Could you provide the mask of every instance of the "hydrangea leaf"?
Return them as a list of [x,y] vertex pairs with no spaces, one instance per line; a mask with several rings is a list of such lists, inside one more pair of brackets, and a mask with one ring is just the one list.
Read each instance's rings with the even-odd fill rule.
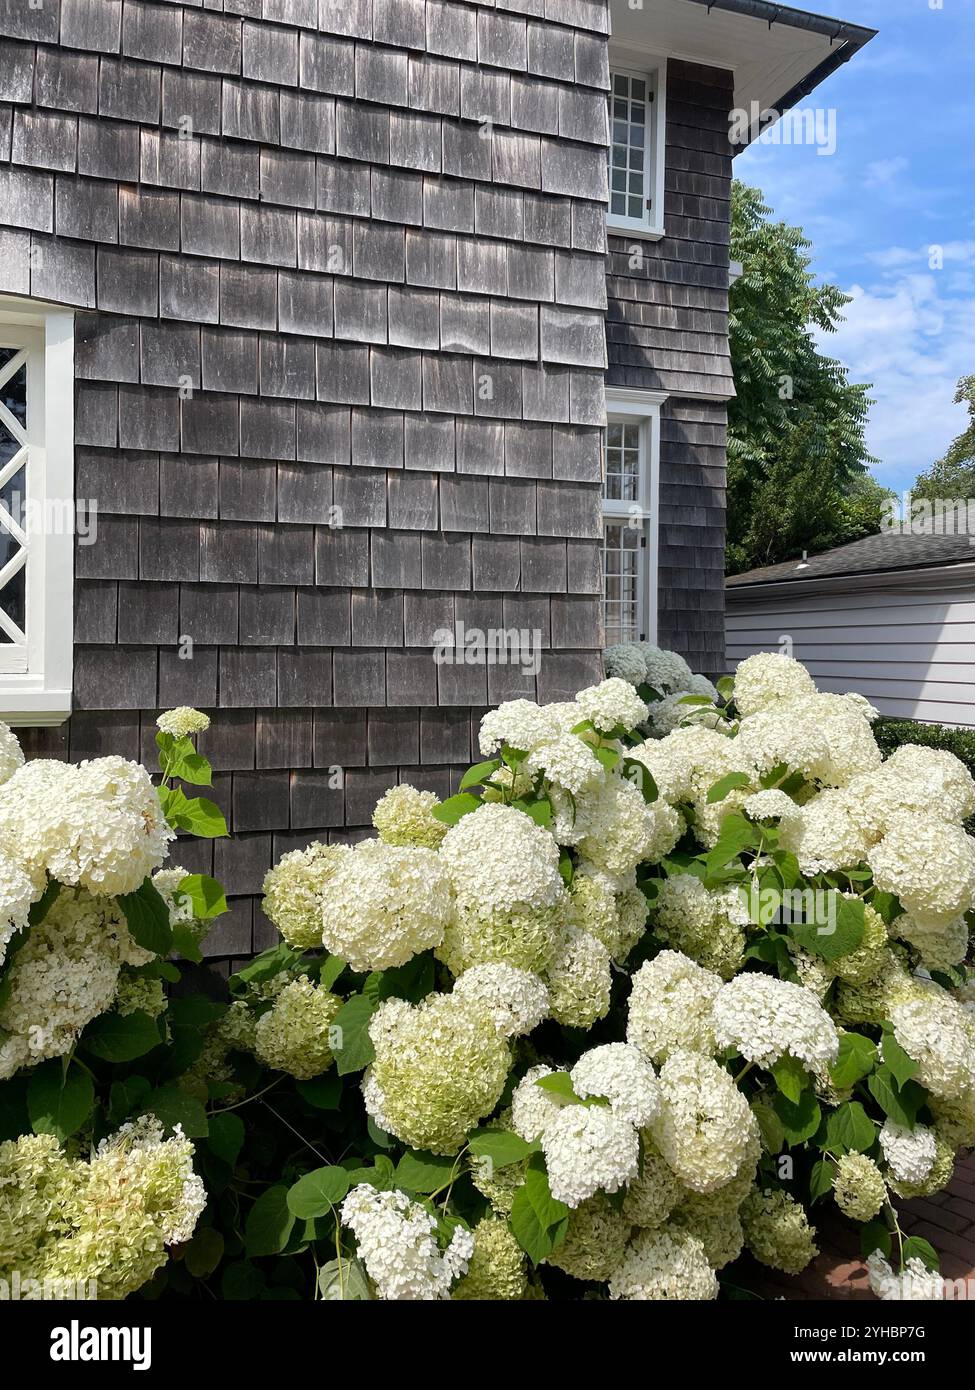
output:
[[458,1171],[456,1157],[437,1155],[423,1151],[408,1150],[400,1159],[395,1171],[395,1182],[397,1186],[417,1194],[429,1194],[437,1191],[449,1183],[452,1174]]
[[470,1150],[477,1158],[489,1160],[495,1169],[506,1167],[521,1161],[540,1151],[540,1146],[537,1142],[529,1143],[516,1134],[509,1131],[488,1129],[476,1132],[470,1140]]
[[902,1088],[916,1074],[918,1064],[907,1054],[897,1041],[892,1027],[885,1024],[881,1046],[883,1063],[893,1076],[899,1089]]
[[815,1202],[821,1199],[831,1191],[833,1186],[834,1169],[832,1163],[824,1159],[816,1161],[811,1171],[809,1186],[811,1200]]
[[459,790],[463,792],[472,787],[484,784],[502,765],[502,760],[498,757],[481,762],[469,768],[462,778],[459,784]]
[[708,791],[706,800],[708,804],[715,804],[725,800],[733,789],[749,786],[751,780],[748,774],[741,772],[731,772],[712,784]]
[[373,1297],[365,1268],[359,1260],[353,1259],[331,1260],[320,1268],[318,1279],[320,1298],[325,1301],[370,1301]]
[[223,1235],[214,1227],[202,1227],[196,1231],[186,1248],[184,1256],[184,1262],[190,1274],[197,1278],[206,1278],[214,1272],[223,1257],[225,1244]]
[[912,1081],[908,1081],[903,1087],[898,1087],[893,1073],[887,1065],[878,1068],[869,1077],[867,1083],[870,1093],[887,1116],[896,1123],[912,1130],[926,1094],[922,1088]]
[[124,914],[130,934],[137,945],[158,955],[165,955],[172,948],[172,935],[169,910],[165,900],[148,878],[133,892],[119,896],[117,900]]
[[177,892],[187,896],[191,904],[194,917],[202,921],[209,921],[229,911],[223,887],[216,879],[203,874],[192,874],[184,877],[177,886]]
[[303,1220],[310,1220],[328,1215],[346,1195],[350,1186],[350,1176],[347,1170],[339,1166],[327,1165],[304,1175],[287,1190],[287,1206],[292,1215]]
[[38,1134],[52,1134],[62,1142],[80,1130],[94,1109],[94,1089],[91,1076],[77,1064],[69,1064],[66,1069],[60,1059],[54,1059],[37,1068],[32,1074],[28,1083],[27,1094],[28,1112],[34,1132]]
[[804,1091],[808,1088],[810,1083],[808,1074],[802,1063],[786,1053],[773,1064],[771,1071],[779,1091],[794,1104],[798,1104]]
[[794,1103],[780,1093],[773,1100],[774,1110],[783,1127],[785,1137],[790,1146],[800,1145],[810,1139],[818,1131],[821,1121],[821,1109],[812,1090],[803,1093],[798,1103]]
[[844,1149],[863,1153],[870,1149],[876,1140],[876,1126],[870,1119],[859,1102],[845,1102],[829,1115],[827,1120],[826,1133],[827,1144],[831,1150]]
[[337,1035],[342,1041],[334,1049],[337,1071],[341,1076],[362,1070],[374,1059],[375,1053],[368,1029],[374,1009],[373,1002],[364,994],[357,994],[346,1001],[333,1020],[333,1028],[341,1030]]
[[301,1080],[296,1083],[297,1092],[305,1101],[316,1109],[329,1111],[339,1109],[343,1087],[342,1079],[335,1070],[330,1070],[320,1076],[307,1080]]
[[535,1266],[551,1254],[564,1239],[568,1228],[569,1210],[565,1204],[557,1201],[551,1195],[547,1174],[542,1166],[529,1166],[525,1182],[515,1193],[509,1224],[519,1244]]
[[903,1250],[903,1260],[905,1267],[910,1259],[919,1259],[928,1270],[937,1273],[940,1269],[940,1261],[937,1252],[929,1242],[921,1237],[911,1236],[904,1241]]
[[874,1220],[864,1225],[861,1230],[860,1248],[862,1256],[866,1258],[871,1254],[879,1250],[885,1258],[889,1258],[892,1252],[892,1240],[891,1233],[882,1221]]
[[273,1185],[259,1196],[248,1214],[245,1226],[245,1246],[247,1255],[251,1258],[268,1255],[276,1255],[286,1247],[295,1222],[295,1217],[288,1205],[288,1189],[282,1185]]
[[178,1124],[188,1138],[204,1138],[209,1132],[208,1119],[202,1103],[175,1084],[155,1089],[147,1096],[143,1105],[143,1113],[155,1115],[166,1130],[174,1130]]
[[431,815],[436,819],[450,826],[457,824],[462,817],[478,809],[482,804],[481,799],[466,790],[448,798],[439,805],[432,808]]
[[[836,960],[857,950],[861,944],[865,928],[864,902],[858,898],[851,899],[831,890],[817,897],[816,920],[789,924],[790,935],[804,948],[828,961]],[[825,904],[825,919],[818,909]]]
[[835,1086],[841,1089],[850,1087],[871,1072],[877,1060],[878,1055],[876,1046],[871,1040],[852,1031],[841,1034],[837,1060],[830,1069],[831,1078]]
[[245,1139],[245,1127],[242,1119],[236,1114],[229,1112],[223,1112],[209,1116],[209,1129],[208,1142],[211,1150],[217,1158],[231,1167],[235,1165]]
[[94,1020],[82,1036],[82,1044],[87,1051],[104,1061],[118,1063],[131,1061],[143,1055],[159,1045],[161,1038],[158,1022],[144,1011],[135,1011],[130,1014],[106,1013]]

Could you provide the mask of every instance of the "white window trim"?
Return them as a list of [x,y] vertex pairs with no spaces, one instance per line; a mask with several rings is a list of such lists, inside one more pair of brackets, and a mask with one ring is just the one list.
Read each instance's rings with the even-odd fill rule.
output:
[[602,508],[604,521],[629,517],[643,528],[645,561],[641,567],[641,580],[638,595],[638,623],[648,642],[656,645],[658,630],[659,523],[659,495],[661,408],[669,396],[664,392],[607,387],[606,394],[607,423],[640,421],[641,448],[645,469],[643,496],[640,504],[603,497]]
[[[646,188],[652,201],[646,217],[639,219],[612,214],[607,209],[607,229],[612,232],[621,232],[643,239],[658,240],[665,236],[666,105],[667,61],[665,57],[629,50],[610,50],[610,71],[645,77],[654,98],[649,104],[649,124],[645,149]],[[609,95],[609,128],[610,150],[612,145],[612,86]]]
[[[58,306],[39,306],[36,301],[0,297],[0,343],[21,338],[32,346],[33,358],[28,364],[29,386],[41,398],[43,427],[35,436],[31,425],[30,497],[42,505],[42,522],[31,527],[28,571],[27,671],[0,673],[0,719],[15,727],[59,726],[71,713],[73,661],[74,496],[74,314]],[[64,525],[65,516],[70,510],[71,525]]]

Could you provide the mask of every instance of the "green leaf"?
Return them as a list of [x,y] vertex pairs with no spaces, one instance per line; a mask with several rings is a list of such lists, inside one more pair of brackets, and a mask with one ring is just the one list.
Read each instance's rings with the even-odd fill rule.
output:
[[318,1279],[319,1295],[323,1301],[371,1301],[373,1296],[364,1266],[358,1259],[331,1260],[320,1268]]
[[247,986],[265,982],[284,970],[298,963],[302,957],[302,953],[289,946],[284,940],[275,946],[261,953],[238,971],[229,981],[231,993],[240,994]]
[[651,804],[657,801],[659,797],[659,791],[656,783],[648,767],[643,763],[636,759],[624,757],[622,764],[622,775],[629,781],[638,787],[646,802]]
[[192,963],[199,964],[203,962],[203,956],[200,946],[200,940],[194,930],[185,923],[178,923],[173,926],[172,952],[176,954],[181,958]]
[[716,682],[716,688],[720,694],[727,699],[732,695],[734,688],[734,675],[725,675]]
[[117,900],[122,909],[132,938],[141,947],[158,955],[165,955],[172,947],[172,933],[168,906],[149,878],[146,878],[140,887],[133,892],[119,896]]
[[192,874],[183,878],[177,888],[178,892],[188,897],[191,903],[194,917],[200,920],[211,920],[229,911],[223,887],[214,878],[201,874]]
[[208,1138],[209,1147],[215,1156],[232,1168],[236,1163],[245,1139],[245,1128],[243,1120],[234,1113],[225,1110],[208,1116],[209,1133]]
[[93,1110],[95,1101],[93,1084],[90,1075],[78,1065],[70,1063],[65,1071],[61,1059],[53,1059],[34,1070],[30,1076],[27,1089],[27,1109],[34,1133],[53,1135],[63,1142],[81,1129]]
[[784,1126],[770,1103],[765,1098],[757,1098],[751,1102],[751,1107],[759,1127],[763,1146],[767,1152],[774,1155],[779,1153],[785,1144],[786,1137]]
[[831,1078],[835,1086],[841,1089],[847,1089],[872,1071],[878,1056],[875,1044],[864,1036],[851,1031],[841,1035],[837,1060],[830,1069]]
[[346,967],[346,963],[335,955],[328,955],[320,964],[318,975],[320,985],[326,990],[330,990]]
[[553,810],[551,802],[548,798],[542,797],[530,802],[520,802],[516,803],[536,824],[543,828],[547,828],[553,820]]
[[174,822],[175,827],[202,838],[214,838],[225,837],[229,834],[223,813],[215,803],[205,798],[194,798],[186,800]]
[[881,1046],[883,1063],[893,1076],[899,1089],[902,1088],[917,1072],[918,1065],[904,1050],[897,1041],[893,1029],[889,1024],[884,1024]]
[[[790,935],[803,947],[829,961],[836,960],[857,950],[862,942],[865,924],[863,899],[849,899],[831,889],[822,894],[816,893],[816,920],[790,924],[788,928]],[[825,914],[819,910],[825,906]]]
[[843,1102],[828,1116],[826,1130],[827,1145],[831,1150],[840,1149],[864,1152],[871,1148],[876,1139],[876,1127],[859,1102]]
[[450,826],[454,825],[465,815],[478,809],[482,803],[480,798],[465,791],[450,797],[440,804],[432,809],[431,813],[434,818]]
[[143,1113],[154,1114],[166,1130],[173,1130],[179,1124],[187,1138],[202,1138],[208,1136],[208,1120],[204,1107],[200,1101],[175,1085],[154,1089],[146,1098],[143,1107]]
[[776,1061],[770,1069],[779,1091],[793,1104],[798,1104],[802,1094],[810,1085],[810,1079],[804,1067],[796,1058],[786,1054]]
[[811,1169],[809,1186],[811,1199],[814,1203],[819,1200],[832,1190],[833,1184],[834,1171],[832,1163],[827,1160],[817,1160]]
[[538,1264],[554,1251],[565,1237],[569,1219],[569,1208],[552,1197],[545,1169],[536,1156],[533,1162],[538,1166],[529,1166],[525,1182],[515,1193],[509,1223],[515,1237],[534,1265]]
[[731,791],[737,788],[750,786],[751,779],[748,774],[741,772],[731,772],[712,784],[707,793],[707,804],[714,804],[725,800]]
[[557,1071],[537,1079],[535,1083],[540,1089],[574,1103],[580,1103],[580,1098],[574,1091],[569,1073],[562,1071]]
[[203,1279],[209,1277],[217,1267],[223,1257],[225,1245],[223,1234],[213,1227],[202,1227],[197,1230],[185,1249],[184,1261],[187,1269],[194,1277]]
[[476,1157],[489,1160],[496,1170],[521,1161],[540,1151],[540,1146],[537,1142],[529,1143],[516,1134],[509,1131],[488,1129],[475,1132],[470,1141],[470,1150]]
[[329,1165],[305,1174],[287,1192],[287,1206],[292,1215],[302,1220],[311,1220],[328,1215],[342,1200],[350,1189],[349,1171],[341,1167]]
[[133,1114],[142,1112],[142,1103],[152,1088],[148,1079],[140,1075],[134,1075],[110,1084],[108,1119],[113,1128],[119,1127],[123,1121]]
[[86,1050],[102,1060],[115,1063],[127,1062],[144,1055],[160,1044],[161,1036],[158,1022],[145,1012],[136,1011],[125,1016],[114,1013],[106,1013],[95,1019],[82,1036],[82,1044]]
[[613,772],[616,768],[621,756],[618,751],[605,747],[597,747],[592,750],[595,756],[607,772]]
[[455,1158],[442,1156],[422,1151],[407,1151],[400,1159],[395,1171],[395,1186],[420,1194],[433,1193],[448,1184],[452,1174],[460,1171],[457,1167]]
[[896,1123],[913,1130],[919,1110],[925,1099],[925,1092],[912,1081],[908,1081],[903,1088],[898,1088],[895,1077],[887,1066],[878,1067],[868,1078],[867,1084],[871,1094],[885,1114]]
[[481,762],[469,768],[460,781],[459,790],[464,791],[471,787],[481,785],[487,782],[492,775],[502,766],[502,760],[498,757]]
[[892,1240],[891,1233],[883,1222],[875,1220],[865,1224],[861,1229],[860,1238],[861,1255],[865,1258],[879,1250],[888,1260],[892,1252]]
[[722,821],[718,840],[706,856],[706,867],[709,875],[715,873],[741,854],[745,849],[758,847],[758,832],[754,825],[738,812],[731,812]]
[[936,1273],[941,1269],[939,1257],[933,1246],[925,1239],[915,1236],[910,1236],[904,1241],[903,1250],[903,1260],[905,1268],[910,1259],[919,1259],[929,1271]]
[[328,1111],[339,1109],[343,1087],[342,1079],[335,1070],[330,1070],[317,1077],[296,1082],[296,1090],[305,1101],[316,1109]]
[[247,1255],[251,1258],[279,1254],[287,1244],[295,1222],[295,1217],[288,1205],[289,1189],[282,1185],[274,1185],[259,1196],[248,1214],[245,1226],[245,1247]]
[[362,993],[351,997],[336,1014],[332,1027],[342,1030],[338,1035],[341,1040],[334,1050],[337,1070],[341,1076],[363,1070],[374,1058],[375,1051],[367,1029],[375,1008],[369,998]]
[[802,1144],[812,1137],[818,1129],[821,1122],[821,1109],[812,1090],[803,1093],[798,1103],[793,1103],[780,1093],[775,1096],[773,1102],[773,1108],[782,1125],[786,1139],[790,1146]]
[[559,864],[559,874],[566,886],[570,886],[573,880],[574,874],[574,869],[571,855],[563,848],[560,853]]

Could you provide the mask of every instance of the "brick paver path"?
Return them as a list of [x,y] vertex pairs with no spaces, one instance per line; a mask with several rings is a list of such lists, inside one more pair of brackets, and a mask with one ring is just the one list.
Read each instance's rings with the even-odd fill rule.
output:
[[[864,1262],[859,1253],[858,1231],[844,1224],[832,1205],[822,1204],[814,1214],[821,1254],[800,1276],[792,1278],[755,1266],[756,1278],[748,1285],[769,1298],[818,1300],[829,1299],[872,1299]],[[901,1225],[905,1231],[927,1239],[941,1254],[941,1271],[945,1278],[975,1279],[975,1152],[957,1162],[953,1179],[946,1190],[932,1198],[912,1200],[901,1205]]]

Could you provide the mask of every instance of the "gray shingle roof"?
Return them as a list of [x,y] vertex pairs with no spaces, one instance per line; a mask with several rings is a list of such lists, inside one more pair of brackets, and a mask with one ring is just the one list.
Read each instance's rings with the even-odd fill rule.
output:
[[905,533],[899,530],[891,530],[850,543],[808,558],[805,563],[794,560],[755,569],[728,578],[726,586],[735,588],[774,582],[806,580],[825,577],[928,568],[945,565],[975,562],[975,536],[960,534]]

